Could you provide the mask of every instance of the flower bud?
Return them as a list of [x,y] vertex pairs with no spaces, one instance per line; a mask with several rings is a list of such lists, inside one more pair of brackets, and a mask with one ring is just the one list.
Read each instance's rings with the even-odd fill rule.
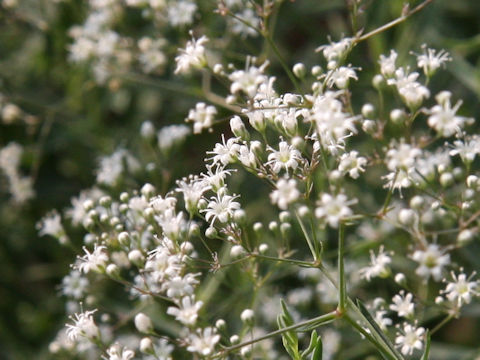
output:
[[247,309],[243,310],[240,316],[241,320],[247,325],[249,326],[253,325],[254,317],[254,311],[251,309]]
[[454,184],[454,178],[453,174],[449,172],[442,173],[439,180],[441,185],[446,188]]
[[135,326],[139,332],[144,333],[149,333],[153,331],[153,325],[151,320],[148,316],[143,313],[138,313],[135,317],[134,321],[135,325]]
[[296,63],[293,67],[293,72],[297,78],[298,77],[300,79],[304,78],[306,74],[306,68],[304,64],[302,63]]
[[215,324],[215,327],[220,330],[222,330],[226,328],[226,324],[225,320],[221,319],[218,319]]
[[321,66],[316,65],[312,67],[311,72],[313,76],[318,77],[321,75],[322,75],[323,71],[321,67]]
[[218,233],[216,229],[212,226],[211,226],[206,229],[205,234],[206,237],[212,239],[217,237],[218,235]]
[[245,249],[240,245],[233,245],[230,251],[230,256],[235,259],[242,257],[245,253]]
[[251,137],[245,126],[243,122],[239,116],[235,115],[230,120],[230,125],[232,133],[237,137],[239,137],[245,140],[247,140]]
[[147,120],[142,123],[140,130],[140,134],[142,138],[148,141],[150,141],[154,139],[155,135],[156,132],[155,127],[152,122]]
[[260,244],[258,249],[261,254],[265,254],[268,250],[268,248],[269,248],[267,244],[263,243],[261,244]]
[[407,115],[404,110],[400,109],[395,109],[390,112],[390,118],[393,123],[399,125],[397,124],[402,124],[406,121],[407,117]]
[[141,339],[140,343],[139,348],[142,353],[154,355],[155,351],[154,350],[153,344],[151,340],[151,339],[146,337],[146,338]]
[[406,278],[404,274],[402,273],[397,273],[394,279],[396,283],[402,286],[406,286]]
[[368,103],[367,103],[363,105],[361,110],[362,114],[365,118],[373,118],[376,116],[375,112],[375,108],[372,104]]
[[398,217],[398,219],[400,223],[406,226],[411,226],[415,223],[417,216],[415,212],[411,209],[403,209],[399,212]]
[[469,229],[464,229],[458,234],[457,239],[457,243],[462,246],[466,245],[472,241],[475,235],[473,231]]
[[141,189],[141,194],[148,200],[153,196],[155,195],[155,191],[156,191],[155,187],[149,183],[145,183]]
[[377,123],[373,120],[372,120],[367,119],[362,122],[362,130],[366,133],[370,135],[371,135],[375,134],[378,128]]
[[143,265],[144,257],[140,250],[136,249],[134,249],[128,253],[128,258],[130,262],[139,267],[142,267]]

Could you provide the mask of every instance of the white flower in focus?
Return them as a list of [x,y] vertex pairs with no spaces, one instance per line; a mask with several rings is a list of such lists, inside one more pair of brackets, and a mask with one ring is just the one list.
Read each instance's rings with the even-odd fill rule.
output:
[[126,347],[122,347],[119,343],[115,343],[108,348],[106,352],[107,352],[108,358],[105,360],[128,360],[132,359],[135,355],[134,351],[131,350]]
[[297,183],[295,179],[285,179],[283,178],[277,181],[276,188],[270,195],[271,200],[273,204],[277,204],[280,209],[285,210],[288,208],[288,205],[294,202],[299,198],[300,194],[299,190],[296,188]]
[[395,341],[396,346],[400,347],[402,355],[411,355],[415,349],[421,350],[423,347],[423,340],[425,329],[422,327],[417,328],[409,324],[405,323],[403,326],[403,330],[397,334]]
[[447,61],[452,61],[452,59],[449,54],[449,53],[444,50],[441,50],[437,53],[436,49],[427,48],[427,44],[423,44],[422,47],[424,53],[420,55],[417,55],[417,63],[418,67],[422,68],[424,72],[427,77],[431,77],[436,71],[439,68],[443,65],[444,66]]
[[200,355],[207,356],[212,354],[216,345],[220,339],[220,335],[216,334],[216,328],[208,327],[202,330],[198,329],[196,333],[191,333],[187,340],[189,344],[187,351],[199,353]]
[[427,280],[431,275],[435,281],[440,281],[442,277],[443,269],[446,266],[450,264],[450,255],[446,253],[447,249],[442,249],[436,244],[429,244],[425,250],[417,250],[413,253],[412,258],[415,261],[419,263],[419,267],[416,270],[416,274]]
[[211,197],[206,209],[200,211],[205,213],[205,218],[212,224],[218,219],[222,223],[226,223],[233,215],[234,211],[240,209],[240,203],[233,201],[239,197],[237,194],[233,196],[225,194],[225,192],[221,188],[216,197]]
[[175,70],[175,74],[188,74],[192,68],[200,68],[204,67],[207,63],[204,44],[209,41],[207,37],[203,36],[196,40],[192,35],[192,40],[187,43],[185,49],[180,49],[180,53],[175,59],[177,66]]
[[348,172],[348,173],[353,179],[357,179],[359,177],[360,173],[365,171],[365,167],[367,163],[367,158],[359,156],[357,151],[350,151],[352,152],[342,154],[338,168],[338,170],[344,174]]
[[347,54],[351,47],[352,43],[352,38],[344,38],[338,42],[332,42],[329,40],[331,44],[321,46],[316,49],[317,52],[322,51],[325,58],[328,62],[341,60]]
[[194,287],[200,282],[197,278],[200,274],[187,273],[183,276],[179,276],[171,277],[165,281],[162,285],[162,290],[167,292],[166,293],[169,298],[181,298],[187,295],[193,295]]
[[203,193],[211,188],[208,184],[205,179],[200,178],[197,176],[190,176],[188,179],[184,178],[181,180],[177,180],[177,185],[176,192],[183,192],[185,207],[190,214],[194,214],[197,209],[197,205],[203,194]]
[[382,244],[379,249],[378,255],[375,255],[371,249],[370,252],[370,265],[360,270],[360,274],[362,278],[364,278],[368,281],[375,277],[379,276],[383,277],[388,275],[390,271],[387,265],[391,263],[391,258],[389,254],[384,252],[384,247]]
[[419,75],[417,72],[407,73],[408,69],[400,68],[395,71],[395,78],[388,79],[387,82],[390,85],[394,85],[396,86],[400,96],[406,105],[411,109],[417,109],[422,103],[426,99],[430,97],[430,92],[427,87],[422,85],[416,81]]
[[474,272],[467,278],[466,274],[462,273],[457,276],[455,273],[451,272],[452,280],[448,282],[444,292],[449,301],[456,304],[459,308],[464,304],[468,304],[471,302],[472,296],[480,296],[480,293],[478,292],[479,284],[479,280],[471,281],[471,279],[477,274]]
[[167,314],[175,316],[176,320],[187,326],[194,325],[198,317],[198,312],[203,305],[203,301],[195,301],[194,296],[186,296],[181,299],[181,301],[178,308],[172,306],[167,309]]
[[100,337],[100,333],[98,328],[94,321],[92,315],[97,311],[96,309],[91,311],[87,311],[79,314],[77,313],[69,319],[73,320],[74,324],[66,324],[67,330],[67,334],[68,338],[72,341],[76,341],[80,337],[85,337],[91,340],[96,339]]
[[78,256],[79,264],[77,264],[78,270],[86,274],[91,271],[98,272],[103,272],[109,259],[106,250],[106,246],[99,246],[95,243],[93,252],[91,254],[84,246],[83,249],[85,253],[83,257]]
[[164,246],[158,246],[156,249],[150,252],[145,265],[145,273],[156,283],[161,283],[166,279],[170,277],[174,277],[179,275],[182,269],[182,265],[181,260],[179,256],[175,254],[170,254],[169,250]]
[[236,160],[237,158],[240,146],[238,143],[238,138],[229,138],[225,143],[225,138],[222,133],[222,143],[216,143],[213,151],[208,151],[207,154],[211,154],[214,156],[205,160],[212,160],[212,164],[219,164],[226,165]]
[[329,194],[323,193],[320,199],[317,203],[318,207],[315,209],[315,213],[316,217],[320,219],[324,219],[330,226],[334,228],[338,228],[340,221],[342,221],[353,215],[353,211],[348,207],[351,205],[356,203],[356,200],[348,200],[347,196],[343,194],[339,194],[335,196]]
[[409,318],[414,315],[414,308],[415,306],[413,302],[413,296],[410,292],[405,295],[405,293],[402,289],[399,294],[395,295],[392,300],[393,303],[389,306],[390,310],[397,312],[398,316],[401,317]]
[[215,107],[211,105],[207,106],[204,102],[200,102],[196,104],[195,109],[190,109],[188,116],[185,120],[187,122],[194,122],[193,129],[194,134],[198,134],[202,132],[203,129],[209,129],[213,124],[214,116],[218,113]]
[[438,104],[434,106],[425,112],[430,115],[428,119],[428,125],[437,131],[440,136],[447,137],[459,133],[468,119],[460,116],[456,116],[456,113],[463,102],[458,101],[452,109],[450,99],[452,94],[447,91],[443,91],[434,98],[436,98]]
[[288,143],[282,140],[279,144],[279,150],[276,150],[270,147],[267,149],[272,153],[268,155],[268,161],[266,164],[270,165],[275,173],[279,173],[283,168],[288,173],[290,169],[294,171],[302,160],[300,151],[296,149],[293,145],[288,145]]

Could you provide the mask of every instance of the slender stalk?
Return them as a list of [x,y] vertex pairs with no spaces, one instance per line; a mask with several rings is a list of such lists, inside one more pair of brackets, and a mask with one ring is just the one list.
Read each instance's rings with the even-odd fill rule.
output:
[[354,43],[358,43],[362,41],[366,40],[399,24],[403,22],[416,13],[420,11],[429,4],[435,0],[426,0],[411,10],[406,12],[401,16],[394,20],[368,33],[358,37],[354,39]]
[[444,325],[454,318],[454,315],[452,314],[450,314],[447,316],[438,324],[430,331],[430,335],[432,335],[442,328]]
[[317,261],[318,259],[316,248],[317,248],[310,237],[307,230],[304,225],[302,220],[297,211],[295,211],[295,214],[299,223],[303,233],[308,245],[314,259],[314,261]]
[[344,265],[344,247],[345,225],[341,222],[339,227],[338,246],[338,262],[339,284],[339,301],[338,308],[339,312],[344,313],[346,305],[346,283]]
[[225,348],[212,358],[216,358],[221,357],[228,353],[246,346],[256,343],[287,332],[298,329],[302,327],[311,326],[315,325],[318,326],[336,319],[338,317],[338,313],[336,311],[332,311],[332,312],[316,317],[312,319],[306,320],[284,328],[271,332],[263,336],[235,345]]

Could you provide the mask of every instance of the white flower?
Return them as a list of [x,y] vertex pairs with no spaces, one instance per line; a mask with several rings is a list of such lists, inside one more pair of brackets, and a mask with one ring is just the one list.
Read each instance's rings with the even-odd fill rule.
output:
[[382,330],[387,330],[387,327],[392,325],[392,320],[386,316],[387,311],[385,310],[378,310],[375,312],[375,316],[374,318],[377,323]]
[[329,38],[330,44],[328,45],[323,45],[316,49],[317,52],[322,51],[324,56],[327,61],[337,61],[342,59],[347,53],[350,49],[352,44],[352,38],[344,38],[338,42],[332,42]]
[[422,68],[426,76],[431,77],[435,72],[435,71],[447,62],[452,60],[448,52],[441,50],[437,53],[435,49],[427,48],[426,44],[423,44],[422,47],[424,53],[420,55],[417,55],[417,63],[418,67]]
[[226,194],[221,188],[216,197],[211,197],[206,209],[200,211],[205,213],[205,217],[207,221],[211,222],[211,226],[218,219],[222,223],[226,223],[233,215],[234,211],[240,209],[240,203],[233,201],[240,196],[236,195],[232,196]]
[[384,55],[380,55],[380,59],[379,61],[382,75],[386,78],[392,77],[395,73],[396,69],[396,67],[395,63],[398,56],[398,55],[394,50],[390,50],[390,54],[388,57]]
[[229,75],[229,80],[233,82],[230,87],[230,91],[233,95],[239,92],[243,92],[252,98],[257,94],[257,90],[261,84],[268,83],[268,77],[263,74],[264,70],[268,65],[268,61],[259,67],[253,66],[249,66],[250,59],[252,61],[254,60],[250,58],[247,62],[247,70],[237,70],[233,72]]
[[190,109],[188,116],[185,121],[194,123],[193,128],[194,134],[198,134],[202,132],[203,129],[209,129],[213,124],[214,117],[217,113],[216,107],[209,105],[208,107],[204,102],[200,102],[196,104],[195,109]]
[[67,335],[70,340],[73,341],[77,340],[79,336],[88,338],[92,340],[100,337],[100,333],[98,328],[94,321],[92,315],[97,311],[96,309],[91,311],[87,311],[79,314],[77,313],[69,319],[73,320],[74,324],[66,324],[67,330]]
[[379,249],[377,257],[371,249],[370,252],[370,259],[371,257],[370,265],[360,270],[360,275],[368,281],[375,277],[380,276],[384,276],[388,275],[389,271],[388,264],[392,263],[391,262],[391,258],[388,253],[384,253],[384,246],[382,245]]
[[480,143],[478,135],[474,135],[463,140],[455,140],[454,143],[453,149],[449,152],[450,156],[459,155],[464,163],[471,163],[475,159],[476,155],[480,152]]
[[60,239],[61,238],[66,236],[65,231],[61,222],[61,217],[59,213],[55,210],[54,210],[43,217],[41,221],[36,224],[36,227],[39,231],[39,236],[49,235]]
[[185,125],[170,125],[162,128],[158,131],[157,136],[157,142],[160,149],[164,151],[171,149],[173,145],[179,144],[184,141],[185,138],[189,135],[191,131],[189,127]]
[[197,5],[193,2],[185,0],[181,0],[173,2],[169,2],[168,7],[168,20],[170,24],[175,27],[179,27],[187,25],[193,23],[193,17],[197,9]]
[[279,144],[279,149],[278,151],[270,147],[268,149],[271,153],[268,157],[268,161],[266,164],[270,165],[275,173],[279,173],[284,168],[288,174],[289,169],[294,170],[296,169],[298,165],[302,160],[302,158],[299,150],[298,150],[292,145],[288,145],[288,143],[282,140]]
[[181,322],[183,324],[189,326],[195,324],[198,317],[198,312],[203,305],[203,301],[195,301],[195,296],[184,296],[181,300],[179,307],[169,307],[167,310],[167,314],[175,316],[176,320]]
[[426,281],[431,275],[435,281],[441,280],[444,267],[450,264],[450,255],[446,253],[446,249],[442,249],[436,244],[429,244],[425,250],[417,250],[412,254],[412,259],[419,263],[419,267],[416,270],[416,274],[425,279]]
[[186,74],[190,72],[192,68],[200,68],[205,66],[207,62],[205,55],[205,49],[204,44],[209,41],[207,37],[203,36],[196,40],[192,36],[192,40],[187,43],[185,49],[180,49],[180,53],[175,59],[177,66],[175,72],[175,74],[181,73]]
[[207,154],[213,154],[213,157],[206,159],[208,160],[212,160],[213,164],[219,163],[223,165],[226,165],[236,160],[240,146],[238,143],[238,138],[229,138],[226,143],[223,133],[222,135],[222,143],[216,143],[213,151],[208,151]]
[[410,292],[405,295],[405,293],[402,289],[399,294],[395,295],[392,300],[394,302],[390,306],[390,310],[397,312],[399,317],[404,317],[409,318],[414,315],[414,308],[415,306],[413,302],[413,296]]
[[454,272],[451,272],[452,279],[453,281],[449,281],[443,293],[445,293],[449,301],[450,301],[460,308],[463,304],[467,304],[471,302],[472,296],[480,296],[480,293],[478,292],[479,282],[478,280],[472,281],[470,280],[477,274],[474,272],[467,278],[466,274],[461,273],[457,276]]
[[200,282],[197,278],[200,274],[187,273],[183,276],[178,275],[170,278],[165,281],[162,285],[162,290],[165,291],[166,289],[166,293],[169,298],[179,298],[183,297],[187,295],[192,295],[194,290],[194,286]]
[[359,177],[360,173],[365,171],[365,167],[367,163],[367,158],[359,156],[357,151],[350,151],[352,152],[342,154],[338,168],[339,171],[343,173],[348,173],[352,178],[356,179]]
[[427,87],[422,85],[416,81],[419,75],[417,72],[407,73],[408,69],[400,68],[395,71],[395,78],[388,79],[387,82],[390,85],[396,85],[398,91],[400,96],[406,105],[411,109],[416,109],[422,104],[423,100],[429,98],[430,92]]
[[390,148],[386,154],[386,160],[388,169],[392,171],[400,170],[400,169],[409,171],[414,165],[416,160],[422,153],[420,149],[413,146],[404,142],[402,138],[399,144],[392,143]]
[[212,354],[216,345],[220,339],[220,335],[216,334],[216,328],[208,327],[202,330],[198,329],[196,333],[191,333],[187,340],[189,344],[187,350],[191,352],[196,352],[203,356],[207,356]]
[[126,170],[124,165],[127,165],[128,170],[134,172],[140,168],[140,164],[138,162],[127,150],[123,149],[117,149],[112,155],[108,156],[102,157],[99,162],[99,166],[97,170],[97,175],[96,182],[111,186],[115,185],[118,181],[122,174]]
[[202,196],[204,192],[210,189],[210,187],[205,179],[200,178],[197,176],[190,176],[187,180],[187,177],[177,181],[177,192],[182,192],[184,197],[185,206],[188,212],[192,214],[197,210],[198,203]]
[[135,355],[134,351],[131,350],[126,347],[122,347],[120,344],[116,343],[112,345],[106,351],[108,356],[107,360],[128,360],[132,359]]
[[91,254],[84,246],[83,249],[85,253],[83,257],[78,256],[79,263],[80,262],[77,266],[78,270],[86,274],[91,271],[98,272],[103,272],[109,259],[106,250],[106,246],[99,246],[95,243],[93,252]]
[[0,150],[0,168],[9,176],[13,176],[17,174],[17,169],[20,163],[21,157],[23,153],[23,147],[15,142],[10,142],[9,144]]
[[423,337],[426,330],[422,327],[416,328],[409,324],[405,323],[403,327],[403,331],[398,333],[394,343],[400,348],[403,355],[411,355],[414,349],[422,350],[423,346]]
[[71,297],[77,300],[81,299],[86,293],[86,291],[89,285],[89,280],[85,277],[77,270],[72,270],[69,275],[66,275],[62,280],[62,293],[66,296]]
[[277,181],[276,188],[270,195],[271,200],[273,204],[277,204],[280,209],[285,210],[288,208],[288,205],[294,202],[299,198],[300,194],[296,186],[297,182],[293,179],[285,179],[283,178]]
[[167,248],[163,246],[159,246],[150,253],[145,264],[145,271],[152,279],[155,283],[159,283],[164,281],[167,277],[173,277],[179,275],[182,269],[182,265],[179,256],[175,254],[171,254]]
[[464,125],[469,119],[460,116],[456,116],[456,113],[463,102],[458,101],[452,109],[450,99],[452,94],[447,91],[443,91],[435,97],[438,103],[430,109],[425,112],[430,115],[428,119],[428,125],[437,131],[438,134],[444,137],[448,137],[460,132]]
[[[250,8],[246,8],[240,13],[234,15],[236,16],[232,19],[233,23],[232,28],[232,33],[241,35],[245,37],[248,36],[257,36],[258,32],[252,27],[259,28],[260,22],[259,18],[254,11]],[[245,23],[252,25],[248,27]],[[240,21],[238,18],[242,19],[244,21]]]
[[329,194],[323,193],[321,197],[317,204],[319,205],[315,210],[316,217],[321,219],[325,219],[330,226],[334,228],[338,228],[340,221],[344,220],[353,215],[352,210],[348,207],[356,202],[356,200],[348,200],[347,196],[343,194],[339,194],[335,196]]
[[327,85],[330,89],[335,84],[339,89],[343,89],[347,88],[349,83],[349,79],[353,79],[358,80],[354,67],[353,69],[350,65],[348,66],[343,66],[329,72],[327,76]]

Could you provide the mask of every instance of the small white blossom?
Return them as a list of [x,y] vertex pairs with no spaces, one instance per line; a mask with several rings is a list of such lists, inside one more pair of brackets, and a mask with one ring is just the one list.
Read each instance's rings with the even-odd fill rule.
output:
[[134,351],[127,348],[128,347],[122,347],[119,343],[115,343],[108,348],[106,352],[107,352],[108,358],[105,359],[108,360],[128,360],[132,359],[135,355]]
[[222,136],[222,143],[216,143],[213,151],[209,151],[206,153],[214,155],[206,160],[212,160],[212,164],[219,164],[226,165],[236,160],[237,158],[240,146],[238,143],[238,138],[229,138],[226,142],[223,133]]
[[360,173],[365,171],[365,167],[367,163],[367,158],[359,156],[357,151],[350,151],[352,152],[342,154],[338,168],[339,171],[343,173],[348,173],[353,179],[357,179],[359,177]]
[[425,75],[429,77],[433,75],[436,71],[439,68],[447,62],[452,60],[448,52],[441,50],[437,53],[436,49],[427,48],[427,44],[423,44],[422,48],[424,52],[423,54],[417,55],[417,63],[418,67],[423,69]]
[[207,37],[203,36],[196,40],[192,35],[192,40],[187,43],[185,49],[180,49],[180,53],[175,59],[177,66],[174,74],[182,73],[180,74],[186,74],[190,72],[192,68],[200,68],[206,65],[207,61],[206,62],[205,49],[204,44],[209,41]]
[[193,122],[193,130],[194,134],[198,134],[202,132],[203,129],[210,129],[213,124],[214,116],[218,113],[215,107],[211,105],[207,106],[204,102],[200,102],[196,104],[195,109],[190,109],[188,116],[185,121],[189,122]]
[[356,200],[348,200],[347,196],[343,194],[339,194],[335,196],[329,194],[323,193],[321,197],[317,204],[318,206],[315,210],[315,214],[317,218],[324,219],[330,226],[334,228],[338,228],[340,222],[344,220],[353,215],[353,211],[348,207],[356,202]]
[[397,312],[398,316],[408,318],[412,317],[414,314],[414,310],[415,306],[413,302],[413,296],[410,292],[405,295],[405,293],[402,289],[399,294],[395,295],[392,300],[393,303],[389,306],[391,310]]
[[279,173],[283,169],[288,173],[290,169],[294,171],[302,160],[300,151],[296,149],[293,145],[288,145],[288,143],[282,140],[279,144],[279,150],[276,150],[270,147],[267,149],[271,152],[269,155],[267,164],[270,165],[275,173]]
[[198,329],[195,333],[190,334],[187,340],[189,344],[187,351],[199,353],[200,355],[207,356],[212,354],[216,345],[220,339],[220,335],[216,334],[216,328],[208,327],[202,330]]
[[375,277],[382,276],[387,276],[390,270],[389,270],[388,266],[391,262],[391,258],[389,254],[383,251],[385,246],[381,245],[377,256],[371,249],[370,251],[370,265],[360,270],[360,275],[368,281]]
[[195,324],[198,317],[198,313],[203,305],[203,301],[195,301],[195,296],[184,296],[180,302],[179,307],[170,306],[167,310],[167,314],[175,316],[176,320],[181,322],[183,324],[189,326]]
[[193,16],[197,10],[197,6],[194,2],[187,0],[178,0],[180,1],[169,2],[168,7],[168,20],[171,25],[175,27],[180,27],[191,24],[193,21]]
[[76,341],[80,337],[85,337],[88,339],[92,340],[100,337],[100,333],[98,328],[94,321],[92,315],[98,310],[93,310],[80,313],[76,313],[71,319],[75,323],[71,324],[66,324],[67,330],[67,334],[68,338],[72,341]]
[[444,137],[449,137],[460,132],[466,122],[471,119],[455,115],[462,103],[460,100],[453,107],[453,109],[450,101],[451,93],[447,91],[443,91],[436,96],[437,104],[425,112],[429,114],[428,121],[428,125],[437,131],[438,134]]
[[379,61],[382,75],[386,78],[389,78],[395,75],[396,67],[395,63],[398,56],[398,55],[395,50],[390,50],[390,54],[388,57],[384,55],[380,55],[380,59]]
[[480,293],[478,292],[479,286],[479,280],[471,281],[476,274],[475,272],[471,274],[467,279],[466,273],[461,273],[457,276],[454,272],[451,272],[452,281],[449,281],[443,293],[445,293],[448,300],[455,304],[460,308],[464,304],[468,304],[471,302],[472,296],[480,296]]
[[205,213],[205,217],[207,221],[211,222],[212,226],[217,218],[221,223],[225,223],[232,218],[234,211],[240,209],[240,203],[233,201],[239,197],[237,194],[233,196],[225,194],[225,191],[219,191],[216,197],[211,197],[206,209],[200,211]]
[[285,210],[288,208],[288,205],[294,202],[299,198],[300,194],[299,190],[296,188],[297,183],[295,179],[287,179],[281,178],[276,184],[276,188],[270,195],[271,200],[273,204],[277,204],[280,209]]
[[425,250],[417,250],[413,253],[412,258],[415,261],[419,263],[419,267],[416,270],[416,274],[427,280],[431,275],[435,281],[441,280],[444,267],[450,264],[450,255],[446,253],[446,249],[441,249],[439,245],[435,244],[429,244]]
[[425,329],[422,327],[417,328],[409,324],[405,323],[402,331],[397,334],[395,341],[396,346],[400,347],[402,355],[411,355],[415,349],[421,350],[423,347],[423,340]]
[[106,250],[106,246],[99,246],[95,243],[94,250],[90,253],[84,246],[83,249],[85,253],[83,257],[78,256],[79,263],[77,266],[78,270],[86,274],[91,271],[97,272],[101,272],[105,270],[106,265],[109,259]]

